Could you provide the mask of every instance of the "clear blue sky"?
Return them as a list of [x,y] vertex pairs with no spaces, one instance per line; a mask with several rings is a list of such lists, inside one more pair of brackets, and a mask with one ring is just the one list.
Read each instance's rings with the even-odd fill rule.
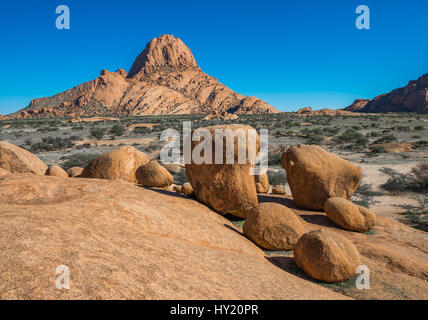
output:
[[[137,1],[60,0],[28,1],[0,1],[0,33],[1,37],[0,58],[0,113],[6,114],[26,106],[31,99],[55,94],[98,76],[101,69],[115,70],[120,67],[129,70],[133,61],[153,37],[168,33],[179,37],[189,46],[202,70],[239,93],[260,97],[281,110],[286,111],[306,106],[335,108],[349,105],[356,98],[370,98],[407,84],[408,81],[428,72],[428,0],[374,0],[272,1],[268,0],[216,1]],[[55,7],[61,4],[69,5],[71,13],[71,30],[57,30],[55,26]],[[355,26],[355,8],[361,4],[368,5],[371,11],[371,30],[357,30]]]

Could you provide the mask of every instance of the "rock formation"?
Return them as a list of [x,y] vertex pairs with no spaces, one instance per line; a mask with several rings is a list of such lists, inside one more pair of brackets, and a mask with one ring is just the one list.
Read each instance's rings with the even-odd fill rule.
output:
[[11,115],[20,118],[54,116],[74,116],[119,115],[132,115],[188,114],[193,113],[206,114],[214,112],[243,113],[277,113],[277,110],[263,101],[253,97],[245,97],[231,90],[203,72],[197,64],[190,49],[178,38],[168,35],[163,35],[150,41],[142,53],[137,57],[128,74],[121,68],[114,72],[103,70],[98,78],[80,85],[51,97],[34,99],[28,107]]
[[282,165],[286,172],[289,185],[295,202],[299,207],[316,210],[323,210],[324,203],[328,198],[335,197],[340,197],[348,199],[352,196],[358,187],[362,177],[362,169],[347,161],[333,154],[326,151],[319,146],[313,145],[300,145],[298,146],[293,146],[283,152],[282,159]]
[[[0,201],[1,205],[0,224],[0,298],[6,299],[231,299],[346,299],[346,297],[287,272],[267,261],[262,251],[235,230],[231,222],[198,202],[184,197],[173,196],[163,191],[151,190],[118,180],[114,181],[94,179],[71,179],[63,180],[53,177],[28,174],[10,174],[0,178]],[[54,284],[58,276],[55,271],[60,264],[70,268],[70,290],[58,290]]]
[[361,99],[357,100],[351,105],[343,110],[367,113],[406,112],[428,113],[428,74],[425,74],[417,80],[410,81],[407,86],[397,89],[396,89],[389,93],[380,95],[369,101]]

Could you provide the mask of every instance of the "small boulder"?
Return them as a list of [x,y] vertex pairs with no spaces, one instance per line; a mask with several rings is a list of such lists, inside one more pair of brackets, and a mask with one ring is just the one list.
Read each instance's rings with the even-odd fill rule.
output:
[[45,175],[45,173],[48,167],[46,164],[35,155],[28,151],[5,141],[0,141],[0,167],[12,173],[29,173],[41,175]]
[[324,210],[331,221],[345,229],[360,232],[364,232],[369,230],[373,228],[376,223],[376,216],[374,212],[364,207],[356,205],[349,201],[345,199],[337,197],[334,197],[327,199],[324,205]]
[[120,179],[134,183],[137,183],[136,175],[136,171],[140,166],[149,162],[148,156],[144,153],[131,146],[125,146],[113,150],[93,160],[85,167],[80,176],[83,178],[93,178],[113,180]]
[[69,178],[69,177],[66,171],[60,167],[58,166],[48,166],[50,167],[46,170],[45,175],[50,176],[54,176],[62,178]]
[[69,177],[79,177],[82,173],[84,169],[85,168],[77,167],[72,167],[67,170],[67,173]]
[[286,195],[286,190],[284,186],[282,185],[277,185],[272,188],[272,192],[273,194],[282,195]]
[[256,188],[257,193],[266,193],[269,191],[270,187],[270,186],[267,174],[265,173],[263,174],[254,176]]
[[181,193],[182,193],[187,196],[191,196],[195,194],[194,193],[193,188],[189,182],[187,182],[183,184],[181,188]]
[[345,281],[353,277],[356,273],[356,269],[361,263],[361,256],[352,242],[343,236],[337,233],[322,229],[324,230],[314,230],[306,233],[300,238],[295,247],[294,254],[295,263],[300,268],[309,276],[315,279],[331,283]]
[[155,160],[153,160],[148,163],[141,166],[137,169],[136,174],[137,180],[140,185],[147,187],[157,187],[162,188],[170,186],[173,182],[173,178],[171,174],[162,166]]
[[268,250],[293,250],[299,238],[304,232],[303,226],[299,219],[291,210],[284,206],[273,202],[263,202],[248,212],[243,228],[244,234],[246,234],[250,239],[261,247]]
[[288,182],[296,205],[302,208],[313,210],[323,210],[324,203],[328,198],[335,197],[341,197],[349,200],[358,187],[362,177],[362,169],[347,161],[333,154],[326,151],[319,146],[313,145],[301,145],[297,146],[293,146],[283,152],[282,159],[282,166],[286,170]]

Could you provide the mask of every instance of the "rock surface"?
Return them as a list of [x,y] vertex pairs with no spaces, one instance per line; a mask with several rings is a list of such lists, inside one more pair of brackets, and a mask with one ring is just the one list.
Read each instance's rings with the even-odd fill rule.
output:
[[356,205],[349,201],[345,199],[337,197],[334,197],[327,199],[324,205],[324,210],[331,221],[345,229],[360,232],[364,232],[370,230],[375,226],[376,222],[376,216],[374,212],[364,207]]
[[214,112],[245,113],[278,113],[276,109],[262,100],[252,97],[245,97],[233,91],[213,78],[205,74],[198,66],[191,51],[180,39],[170,35],[163,35],[151,40],[142,53],[137,57],[128,74],[122,69],[112,72],[103,70],[99,77],[51,97],[34,99],[28,107],[10,116],[18,118],[56,116],[68,116],[125,115],[130,116],[156,114],[188,114],[192,113],[207,114]]
[[144,153],[130,146],[125,146],[113,150],[91,161],[84,169],[81,174],[81,178],[92,178],[113,180],[120,179],[130,182],[135,183],[137,182],[136,175],[136,171],[140,166],[149,162],[148,156]]
[[141,185],[147,187],[158,187],[162,188],[170,186],[173,182],[173,178],[171,174],[162,166],[154,159],[146,164],[144,164],[137,169],[136,174],[137,182]]
[[316,210],[323,210],[324,203],[328,198],[335,197],[341,197],[349,200],[358,187],[362,177],[362,169],[345,160],[314,145],[300,145],[298,146],[293,146],[283,152],[282,159],[282,166],[286,170],[288,182],[295,202],[299,207]]
[[[191,184],[197,198],[208,205],[219,213],[225,214],[229,213],[239,217],[245,217],[247,210],[257,206],[258,202],[254,178],[250,171],[253,166],[254,158],[248,157],[247,151],[250,144],[249,140],[249,130],[254,130],[254,128],[244,125],[232,124],[234,125],[224,125],[212,126],[204,128],[210,132],[211,142],[211,154],[212,152],[211,164],[196,164],[192,156],[192,163],[186,165],[186,173],[188,180]],[[235,134],[238,136],[246,137],[246,144],[239,148],[238,140],[235,136],[234,140],[229,140],[234,142],[233,164],[226,164],[226,151],[227,143],[223,142],[223,164],[215,164],[216,145],[215,132],[216,129],[225,130],[225,141],[227,138],[232,139]],[[244,164],[239,164],[238,160],[239,149],[245,149],[245,154]],[[191,141],[191,147],[192,152],[204,140],[200,141]],[[256,132],[255,152],[258,152],[260,145],[258,134]]]
[[316,230],[304,234],[296,244],[294,254],[296,265],[303,270],[306,274],[315,279],[332,283],[344,281],[353,277],[356,273],[356,269],[361,263],[361,258],[359,253],[351,241],[339,234],[331,231],[323,230]]
[[259,203],[259,205],[248,212],[243,228],[244,234],[246,234],[250,239],[261,247],[268,250],[293,250],[299,238],[304,232],[302,224],[294,213],[285,206],[277,203],[269,202]]
[[[235,230],[232,223],[196,201],[164,191],[145,189],[119,180],[113,181],[93,179],[68,179],[66,184],[59,178],[26,174],[15,174],[0,178],[0,201],[1,205],[0,224],[0,299],[7,299],[342,299],[346,297],[282,270],[265,259],[261,250]],[[70,290],[58,290],[55,285],[58,276],[55,271],[61,264],[70,268]]]
[[0,141],[0,167],[12,173],[31,173],[40,175],[44,175],[48,167],[45,163],[36,156],[28,151],[18,147],[12,144],[5,141]]
[[66,171],[60,167],[58,166],[49,166],[45,173],[45,175],[52,176],[54,176],[62,178],[67,178],[69,177]]

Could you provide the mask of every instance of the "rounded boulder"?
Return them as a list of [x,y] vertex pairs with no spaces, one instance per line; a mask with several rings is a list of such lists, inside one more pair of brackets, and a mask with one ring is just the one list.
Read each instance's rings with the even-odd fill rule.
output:
[[137,183],[136,172],[139,167],[149,162],[148,156],[144,153],[131,146],[125,146],[113,150],[93,160],[85,167],[80,176],[83,178],[93,178],[113,180],[121,179],[128,182]]
[[362,232],[368,231],[373,228],[376,223],[376,216],[374,212],[364,207],[356,205],[349,201],[345,199],[337,197],[333,197],[328,199],[327,199],[324,205],[324,210],[327,215],[331,221],[345,229],[353,231]]
[[361,264],[361,256],[352,242],[340,234],[326,230],[313,230],[303,235],[296,244],[294,252],[294,257],[296,265],[304,271],[309,276],[315,279],[331,283],[335,283],[348,280],[354,276],[356,272],[356,268]]
[[291,210],[284,206],[277,203],[269,202],[263,202],[248,212],[243,228],[244,234],[248,236],[252,241],[261,247],[268,250],[293,250],[299,238],[304,232],[303,226],[299,219]]
[[162,166],[155,160],[150,161],[150,162],[139,167],[136,172],[136,177],[139,184],[146,187],[155,187],[164,188],[170,186],[173,182],[173,176]]

